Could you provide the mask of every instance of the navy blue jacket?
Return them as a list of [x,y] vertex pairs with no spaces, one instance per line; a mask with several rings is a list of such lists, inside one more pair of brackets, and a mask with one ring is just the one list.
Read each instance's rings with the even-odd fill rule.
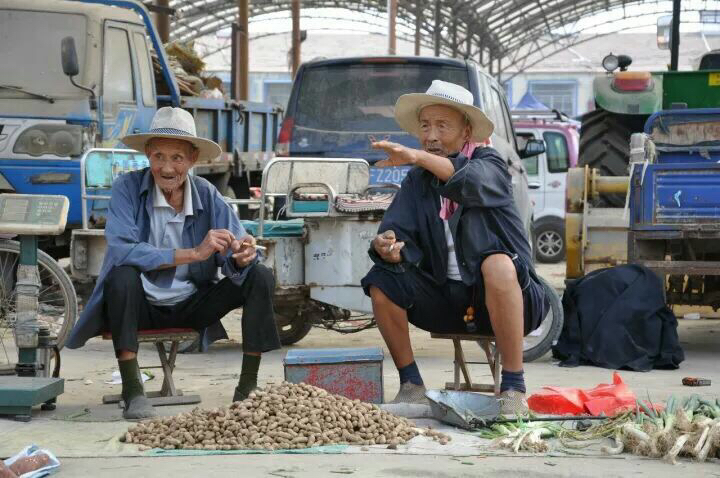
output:
[[411,264],[433,277],[438,284],[444,284],[447,279],[447,265],[448,251],[443,222],[439,215],[441,196],[455,201],[459,206],[450,219],[449,223],[455,246],[461,278],[468,285],[474,285],[480,274],[480,266],[485,257],[494,252],[502,252],[514,255],[526,266],[532,279],[536,281],[529,240],[513,198],[511,177],[506,163],[492,147],[475,148],[471,161],[459,152],[447,158],[454,164],[455,174],[444,184],[428,171],[418,167],[411,169],[391,205],[386,212],[378,232],[393,230],[398,240],[406,242],[402,252],[403,262],[396,264],[385,263],[371,246],[370,255],[378,266],[399,272]]

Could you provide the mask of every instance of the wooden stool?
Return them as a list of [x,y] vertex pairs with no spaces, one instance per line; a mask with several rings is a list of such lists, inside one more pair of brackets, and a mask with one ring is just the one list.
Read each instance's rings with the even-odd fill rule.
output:
[[[499,351],[493,343],[496,337],[472,334],[443,334],[431,333],[431,338],[448,339],[453,341],[454,349],[454,382],[447,382],[445,386],[446,390],[460,390],[478,392],[483,392],[499,394],[500,390],[500,368],[501,364]],[[472,383],[467,365],[477,363],[487,363],[490,368],[494,383],[488,384]],[[466,361],[461,343],[463,341],[475,341],[483,350],[487,358],[487,362],[474,362]],[[462,372],[464,383],[460,383],[460,372]]]
[[[193,329],[187,328],[171,328],[167,329],[144,330],[138,331],[138,343],[145,343],[151,342],[156,345],[161,365],[140,367],[142,369],[161,368],[163,372],[163,383],[160,391],[145,392],[152,406],[176,405],[200,403],[202,398],[198,395],[183,395],[183,392],[175,387],[172,374],[174,369],[179,343],[185,341],[198,339],[199,333]],[[124,405],[120,394],[103,395],[102,400],[103,404],[118,403],[121,409]],[[112,340],[110,332],[104,332],[102,336],[104,340]],[[171,342],[169,357],[165,347],[165,342]]]

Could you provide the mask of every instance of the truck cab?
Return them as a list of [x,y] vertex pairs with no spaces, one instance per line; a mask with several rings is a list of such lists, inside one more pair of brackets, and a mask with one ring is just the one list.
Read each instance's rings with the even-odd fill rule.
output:
[[[62,194],[70,199],[68,227],[78,226],[81,222],[80,173],[79,159],[83,152],[92,147],[114,147],[125,134],[147,130],[158,104],[150,53],[150,37],[140,12],[148,13],[138,5],[136,10],[75,1],[40,0],[33,2],[18,0],[4,0],[0,6],[0,70],[0,188],[5,192],[36,194]],[[61,59],[61,43],[67,37],[73,38],[78,61],[78,74],[70,81],[63,71]],[[178,104],[177,86],[168,74],[170,96],[167,103]]]
[[[197,164],[195,173],[208,179],[225,195],[234,179],[261,171],[274,147],[282,110],[268,105],[223,99],[208,99],[182,94],[146,7],[136,0],[1,0],[0,5],[0,186],[0,191],[33,194],[62,194],[70,199],[67,234],[42,240],[41,248],[59,258],[66,253],[71,230],[82,226],[80,158],[88,149],[122,147],[120,140],[124,135],[147,131],[157,107],[178,106],[189,110],[195,117],[198,135],[215,140],[224,151],[220,158],[206,164]],[[77,59],[75,72],[68,76],[62,64],[72,52]],[[101,221],[106,201],[96,201],[91,206]],[[244,191],[238,191],[238,197],[250,197],[247,183]]]

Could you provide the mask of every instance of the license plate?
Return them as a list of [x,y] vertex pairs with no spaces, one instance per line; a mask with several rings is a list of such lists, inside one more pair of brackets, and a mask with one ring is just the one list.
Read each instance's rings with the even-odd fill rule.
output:
[[408,166],[399,166],[395,167],[390,167],[382,168],[370,167],[370,185],[385,184],[400,184],[403,180],[411,168]]

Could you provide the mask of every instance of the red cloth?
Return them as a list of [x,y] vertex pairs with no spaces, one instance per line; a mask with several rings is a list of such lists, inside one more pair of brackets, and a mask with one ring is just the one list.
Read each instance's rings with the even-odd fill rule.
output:
[[580,415],[585,414],[597,416],[602,415],[611,416],[636,407],[636,397],[633,391],[624,383],[619,374],[615,371],[612,384],[601,384],[591,389],[583,389],[563,387],[545,387],[539,392],[529,397],[528,402],[530,409],[536,413],[558,415]]

